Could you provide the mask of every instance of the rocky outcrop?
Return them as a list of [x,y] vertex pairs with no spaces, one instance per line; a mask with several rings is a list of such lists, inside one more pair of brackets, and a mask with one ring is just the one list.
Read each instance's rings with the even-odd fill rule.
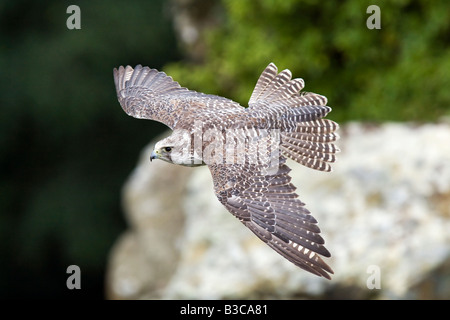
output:
[[292,298],[450,298],[449,262],[450,252],[450,124],[427,124],[421,125],[389,124],[371,126],[355,123],[346,125],[340,130],[341,138],[338,144],[342,151],[332,173],[315,172],[291,161],[293,181],[302,200],[317,219],[332,258],[326,260],[335,271],[331,281],[316,277],[294,266],[264,244],[223,208],[214,196],[210,174],[206,167],[188,168],[168,164],[161,161],[149,162],[151,147],[145,149],[137,166],[124,187],[124,209],[130,227],[118,240],[111,252],[107,277],[107,296],[112,299],[149,298],[155,299]]

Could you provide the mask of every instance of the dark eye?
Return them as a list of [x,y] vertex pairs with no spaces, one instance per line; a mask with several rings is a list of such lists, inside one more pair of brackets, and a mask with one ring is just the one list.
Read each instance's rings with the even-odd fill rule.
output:
[[169,152],[173,149],[170,147],[166,147],[163,149],[167,152]]

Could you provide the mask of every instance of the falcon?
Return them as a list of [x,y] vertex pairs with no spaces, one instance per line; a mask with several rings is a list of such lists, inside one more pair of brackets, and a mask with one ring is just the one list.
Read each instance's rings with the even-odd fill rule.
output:
[[170,136],[156,143],[149,160],[159,159],[171,163],[190,167],[207,165],[213,178],[215,196],[225,207],[258,237],[279,254],[297,266],[315,275],[329,279],[333,271],[322,258],[331,256],[324,244],[317,221],[295,193],[296,187],[291,183],[290,170],[285,161],[289,158],[307,167],[322,171],[331,171],[330,163],[335,162],[338,149],[334,143],[339,137],[336,132],[339,126],[336,122],[323,118],[331,111],[325,96],[309,92],[303,92],[304,82],[301,78],[292,79],[292,73],[287,69],[279,72],[274,63],[270,63],[259,77],[247,107],[224,97],[188,90],[163,72],[139,65],[134,68],[121,66],[113,71],[118,100],[124,111],[135,118],[155,120],[163,123],[173,130]]

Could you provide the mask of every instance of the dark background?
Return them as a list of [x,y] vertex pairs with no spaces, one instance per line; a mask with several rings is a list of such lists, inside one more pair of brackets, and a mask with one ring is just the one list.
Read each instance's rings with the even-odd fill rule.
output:
[[[131,0],[122,2],[98,1],[81,1],[77,3],[81,10],[81,30],[69,30],[66,26],[68,1],[9,1],[0,6],[1,119],[0,124],[0,240],[1,246],[0,297],[17,298],[67,298],[81,296],[91,298],[103,298],[105,266],[108,252],[118,235],[126,227],[121,208],[121,187],[137,160],[140,150],[156,134],[165,128],[157,122],[135,121],[124,113],[117,102],[113,79],[113,68],[123,64],[146,63],[158,69],[166,63],[180,58],[169,14],[161,1],[141,1]],[[66,286],[66,268],[72,264],[79,265],[82,275],[81,290],[68,290]]]
[[[381,2],[357,1],[333,2],[288,0],[278,1],[219,1],[191,0],[155,1],[133,0],[115,2],[102,0],[86,1],[19,1],[0,1],[0,260],[0,298],[104,298],[105,271],[109,250],[126,225],[121,206],[121,188],[136,163],[141,149],[158,133],[166,128],[160,123],[135,120],[124,113],[117,102],[112,73],[114,66],[142,64],[165,71],[184,86],[208,93],[224,95],[246,105],[257,78],[266,65],[273,60],[280,69],[289,68],[296,77],[301,76],[306,80],[306,90],[325,94],[334,110],[332,119],[341,122],[360,120],[374,122],[393,121],[435,122],[450,114],[450,6],[448,1],[424,1],[412,0]],[[67,290],[67,266],[77,264],[82,272],[81,290]],[[75,3],[81,8],[81,30],[68,30],[66,7]],[[377,3],[381,9],[381,30],[368,30],[366,7]],[[190,16],[200,35],[192,42],[186,42],[181,31],[187,27],[176,18],[184,14]]]

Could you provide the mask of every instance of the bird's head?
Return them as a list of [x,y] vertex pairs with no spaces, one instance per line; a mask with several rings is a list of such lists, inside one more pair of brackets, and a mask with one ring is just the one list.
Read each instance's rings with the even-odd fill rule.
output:
[[161,141],[156,144],[154,149],[151,154],[150,158],[150,162],[151,161],[155,159],[159,159],[167,162],[172,163],[172,151],[174,147],[169,145],[163,144],[161,144]]
[[196,153],[191,150],[191,143],[189,137],[185,134],[181,134],[178,132],[174,132],[172,135],[156,143],[155,147],[150,156],[150,160],[159,159],[170,163],[177,164],[185,166],[196,166],[205,165],[200,157],[196,156]]

